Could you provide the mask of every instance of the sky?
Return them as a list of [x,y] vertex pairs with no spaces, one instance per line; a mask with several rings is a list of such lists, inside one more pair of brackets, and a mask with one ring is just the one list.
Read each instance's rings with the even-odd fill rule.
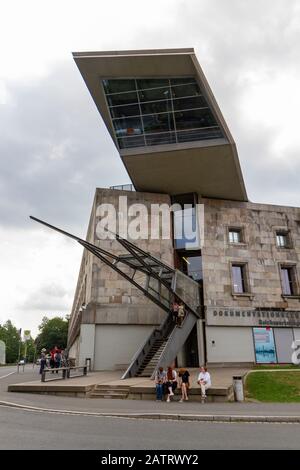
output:
[[300,97],[300,1],[294,0],[154,0],[150,2],[114,0],[107,2],[91,0],[12,0],[0,3],[0,276],[1,295],[0,325],[10,318],[18,328],[29,329],[36,335],[43,316],[64,316],[70,312],[82,254],[81,246],[31,221],[30,214],[85,237],[95,188],[128,183],[129,178],[74,62],[71,52],[81,51],[193,47],[236,142],[249,199],[254,202],[300,206],[300,142],[299,121]]

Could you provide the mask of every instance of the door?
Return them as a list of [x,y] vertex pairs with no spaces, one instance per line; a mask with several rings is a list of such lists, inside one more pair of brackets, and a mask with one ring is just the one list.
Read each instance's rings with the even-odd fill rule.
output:
[[294,339],[293,332],[292,328],[274,328],[275,343],[276,347],[278,363],[292,363],[291,357],[293,352],[291,348],[292,343]]

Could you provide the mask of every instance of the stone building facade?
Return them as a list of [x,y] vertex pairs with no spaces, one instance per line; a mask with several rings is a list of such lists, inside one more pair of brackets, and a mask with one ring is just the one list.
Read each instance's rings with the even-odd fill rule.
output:
[[[71,316],[69,332],[69,341],[72,345],[70,355],[77,358],[78,363],[83,364],[86,358],[92,358],[92,365],[96,370],[115,369],[122,369],[127,366],[135,352],[154,327],[160,325],[165,313],[144,296],[139,290],[86,250],[84,250]],[[88,229],[87,240],[96,245],[100,243],[102,248],[117,255],[122,254],[122,249],[115,240],[99,240],[96,234],[97,225],[100,220],[96,210],[100,205],[111,204],[120,215],[119,205],[120,197],[126,197],[128,206],[135,204],[142,204],[150,213],[152,204],[170,204],[170,196],[162,194],[142,193],[98,188],[96,191]],[[149,252],[170,266],[174,264],[172,239],[160,239],[137,240],[133,242],[142,249]],[[149,216],[148,222],[150,231],[151,218]]]
[[[300,338],[300,292],[299,288],[300,270],[300,209],[295,207],[287,207],[254,203],[203,199],[205,210],[205,239],[202,251],[204,294],[204,301],[206,308],[206,325],[207,359],[209,363],[255,362],[253,328],[258,327],[267,328],[269,332],[274,334],[279,350],[284,337],[286,345],[281,352],[277,351],[278,362],[291,362],[292,351],[291,347],[293,340]],[[234,290],[234,281],[232,277],[232,269],[234,265],[242,266],[245,273],[245,292],[237,294]],[[287,267],[290,271],[293,291],[285,294],[281,269]],[[234,241],[230,240],[230,231],[239,233],[241,239]],[[286,244],[278,244],[283,236]]]
[[[128,196],[128,204],[143,203],[148,208],[154,203],[192,203],[192,211],[184,213],[200,225],[202,240],[190,250],[184,240],[179,244],[173,238],[139,240],[135,241],[140,247],[193,279],[199,285],[201,314],[189,335],[182,350],[177,350],[177,365],[197,366],[201,363],[220,364],[267,362],[291,363],[292,351],[300,337],[300,263],[300,209],[249,202],[234,140],[192,48],[161,50],[74,52],[75,61],[132,182],[135,191],[97,189],[90,219],[87,240],[99,246],[99,241],[95,235],[98,220],[97,211],[98,204],[111,203],[120,215],[119,198],[121,194]],[[162,323],[164,313],[140,293],[137,289],[85,250],[83,255],[70,323],[69,336],[70,353],[81,365],[86,358],[91,358],[94,369],[106,369],[125,368],[155,327]],[[101,241],[101,247],[117,255],[120,248],[116,241]],[[204,204],[204,217],[197,221],[198,212],[194,210],[198,203]],[[169,341],[167,333],[163,340]]]

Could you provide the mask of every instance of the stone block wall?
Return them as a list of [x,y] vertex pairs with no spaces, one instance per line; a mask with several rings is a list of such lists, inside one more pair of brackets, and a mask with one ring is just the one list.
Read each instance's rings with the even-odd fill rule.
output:
[[[110,324],[126,324],[157,325],[161,323],[165,313],[142,294],[139,290],[93,255],[85,250],[83,255],[76,293],[73,305],[71,323],[76,316],[83,299],[87,305],[87,309],[83,311],[81,323]],[[128,206],[138,203],[146,206],[150,215],[151,204],[170,204],[170,197],[164,194],[146,193],[105,189],[97,188],[95,195],[87,237],[88,240],[104,249],[117,255],[125,253],[124,249],[116,240],[99,240],[96,233],[96,228],[99,221],[97,214],[97,207],[101,204],[113,204],[118,213],[120,196],[127,196]],[[173,243],[171,239],[161,239],[154,240],[149,238],[145,240],[129,240],[144,250],[148,252],[170,265],[174,266]],[[150,216],[147,222],[150,228],[151,221]]]
[[[296,263],[298,290],[299,295],[300,263],[300,208],[210,199],[203,199],[199,202],[204,203],[204,219],[205,223],[204,232],[205,238],[202,253],[205,305],[209,307],[254,308],[267,308],[299,310],[300,306],[299,298],[287,298],[282,296],[282,290],[279,263]],[[248,280],[251,296],[233,295],[230,262],[247,262]],[[292,243],[291,248],[278,248],[276,241],[276,230],[285,230],[289,231]],[[228,238],[228,228],[242,228],[244,236],[244,243],[238,244],[230,244]]]

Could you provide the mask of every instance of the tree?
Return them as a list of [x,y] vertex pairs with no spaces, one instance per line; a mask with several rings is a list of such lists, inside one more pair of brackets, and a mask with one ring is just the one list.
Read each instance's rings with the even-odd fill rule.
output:
[[68,318],[64,319],[61,317],[55,317],[51,319],[44,317],[41,324],[39,326],[39,330],[40,332],[36,339],[36,344],[38,352],[43,348],[50,350],[55,346],[57,346],[64,349],[67,345],[68,327]]
[[21,339],[19,335],[19,332],[15,326],[14,327],[12,323],[9,319],[3,326],[0,326],[0,339],[5,342],[6,348],[6,363],[12,363],[16,362],[18,358],[19,348],[20,343]]

